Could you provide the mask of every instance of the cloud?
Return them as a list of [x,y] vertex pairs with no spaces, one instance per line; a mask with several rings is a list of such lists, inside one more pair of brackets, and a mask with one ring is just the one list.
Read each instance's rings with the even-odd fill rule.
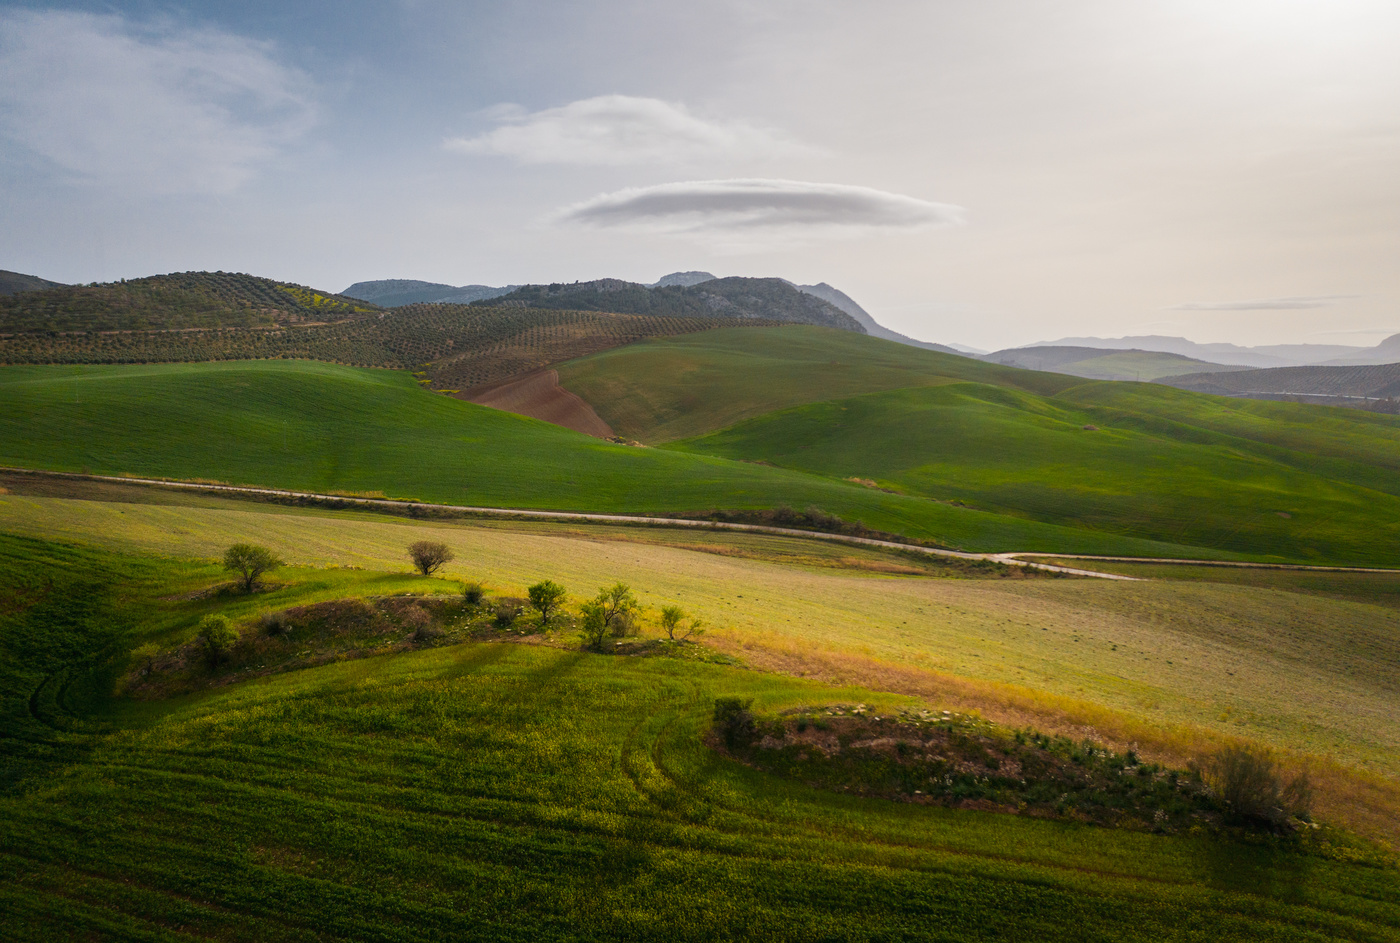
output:
[[609,95],[577,101],[563,106],[526,114],[516,106],[498,106],[487,113],[501,126],[477,137],[449,139],[444,146],[455,152],[472,155],[501,155],[534,164],[622,165],[658,162],[779,157],[818,153],[778,132],[740,123],[710,121],[694,116],[682,106],[651,98]]
[[733,179],[681,182],[616,191],[564,208],[556,217],[557,221],[594,227],[746,238],[768,234],[838,237],[893,230],[917,230],[962,223],[962,208],[860,186],[767,179]]
[[217,30],[182,28],[166,24],[139,26],[119,16],[55,11],[14,11],[0,14],[0,132],[80,180],[143,194],[233,191],[306,126],[313,114],[309,82],[302,72],[276,63],[269,46]]
[[1339,301],[1357,299],[1360,295],[1328,295],[1326,296],[1304,296],[1230,302],[1189,302],[1167,308],[1162,310],[1191,311],[1235,311],[1315,309],[1329,306]]

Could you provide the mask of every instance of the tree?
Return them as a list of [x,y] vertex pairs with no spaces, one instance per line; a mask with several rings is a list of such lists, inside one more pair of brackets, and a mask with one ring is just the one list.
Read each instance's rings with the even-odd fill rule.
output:
[[528,595],[531,606],[538,610],[540,614],[540,624],[542,628],[548,625],[551,617],[564,602],[566,594],[564,587],[549,580],[545,580],[528,588]]
[[615,635],[624,634],[631,623],[631,617],[638,607],[636,598],[627,585],[620,582],[610,587],[601,588],[593,599],[580,605],[581,618],[580,631],[587,646],[599,651],[602,647],[604,640],[610,632]]
[[283,566],[284,562],[270,550],[261,546],[249,544],[235,544],[227,549],[224,556],[224,569],[240,573],[244,591],[253,592],[260,577],[265,573]]
[[198,641],[211,667],[215,667],[228,657],[240,639],[239,633],[227,618],[221,615],[208,615],[201,620],[198,627]]
[[434,541],[422,540],[409,545],[408,551],[414,565],[425,577],[431,575],[442,566],[456,557],[453,551],[444,543]]
[[580,634],[586,647],[601,651],[608,631],[608,626],[603,605],[595,600],[591,600],[581,604]]
[[677,636],[677,632],[686,617],[686,613],[678,606],[671,605],[661,608],[661,625],[670,640],[682,640],[700,631],[702,620],[692,619],[690,624],[685,630],[684,635]]

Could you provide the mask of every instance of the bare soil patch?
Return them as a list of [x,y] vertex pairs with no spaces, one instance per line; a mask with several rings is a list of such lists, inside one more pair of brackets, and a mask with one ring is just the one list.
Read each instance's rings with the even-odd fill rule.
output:
[[462,397],[477,404],[535,418],[600,438],[614,437],[613,429],[594,411],[593,407],[576,395],[559,386],[558,370],[546,369],[469,391]]

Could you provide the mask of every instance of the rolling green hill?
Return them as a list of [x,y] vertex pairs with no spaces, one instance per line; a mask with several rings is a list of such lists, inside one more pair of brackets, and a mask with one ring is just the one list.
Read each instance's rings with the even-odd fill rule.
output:
[[381,492],[396,497],[447,503],[631,513],[703,513],[716,508],[817,507],[877,529],[969,548],[1192,555],[1203,551],[1083,532],[878,491],[799,472],[662,450],[615,445],[544,423],[426,392],[408,375],[299,360],[112,367],[11,367],[0,370],[0,465],[229,481],[318,491]]
[[752,698],[762,712],[813,704],[862,703],[884,712],[919,703],[870,691],[670,658],[619,658],[525,645],[465,644],[327,665],[162,701],[134,702],[110,694],[136,643],[187,639],[200,615],[220,611],[251,630],[258,612],[358,594],[420,592],[445,583],[370,571],[286,571],[274,591],[250,598],[207,592],[225,577],[208,562],[105,553],[83,546],[0,536],[0,766],[0,935],[8,939],[355,941],[502,940],[928,940],[1381,941],[1395,938],[1400,917],[1395,870],[1363,845],[1331,832],[1312,842],[1120,831],[1061,821],[888,802],[815,789],[722,759],[702,741],[716,697]]
[[1079,347],[1043,346],[998,351],[981,358],[989,362],[1028,369],[1057,372],[1088,379],[1109,380],[1144,381],[1185,373],[1202,373],[1240,371],[1242,367],[1218,364],[1172,353],[1133,349],[1119,350]]
[[[774,464],[838,478],[863,477],[904,493],[964,501],[972,506],[1072,526],[1243,552],[1269,552],[1294,560],[1340,560],[1390,566],[1400,564],[1400,421],[1348,429],[1357,443],[1342,456],[1326,457],[1329,442],[1323,434],[1303,452],[1267,444],[1281,423],[1256,414],[1235,417],[1258,426],[1233,435],[1191,423],[1193,402],[1184,398],[1174,405],[1180,421],[1143,411],[1145,398],[1132,387],[1095,386],[1049,398],[982,384],[962,383],[862,395],[784,410],[668,447],[691,452]],[[1324,433],[1337,431],[1334,424],[1319,416]]]
[[806,326],[757,329],[717,329],[682,337],[653,339],[559,365],[560,384],[585,399],[620,434],[652,445],[700,434],[785,407],[868,392],[972,380],[1048,394],[1059,392],[1080,382],[1072,378],[988,364],[969,358],[924,350],[876,338]]

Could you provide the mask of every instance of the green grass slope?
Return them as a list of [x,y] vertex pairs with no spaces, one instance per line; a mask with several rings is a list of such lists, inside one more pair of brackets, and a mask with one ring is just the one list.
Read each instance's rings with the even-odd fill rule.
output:
[[836,478],[864,477],[915,495],[960,500],[982,508],[1072,526],[1292,559],[1395,566],[1400,563],[1400,421],[1317,409],[1307,419],[1282,404],[1240,404],[1132,385],[1095,384],[1050,398],[983,384],[964,383],[870,394],[783,410],[671,447],[689,452],[768,462]]
[[[875,939],[938,940],[1383,941],[1400,935],[1400,888],[1395,871],[1276,842],[1132,833],[994,814],[897,805],[814,790],[718,759],[700,741],[715,696],[752,697],[763,711],[836,700],[894,704],[893,698],[694,662],[613,658],[524,646],[466,645],[326,666],[168,702],[126,704],[103,693],[123,650],[151,635],[188,633],[199,615],[224,604],[193,592],[222,578],[212,566],[146,558],[120,558],[72,545],[0,538],[0,665],[0,913],[0,939],[133,940],[254,939],[268,941]],[[316,574],[292,574],[282,602],[317,598]],[[256,599],[233,603],[231,615],[246,616]]]
[[976,380],[1049,395],[1080,382],[1070,377],[1015,369],[846,332],[807,326],[786,326],[774,328],[719,329],[689,336],[653,339],[559,365],[560,384],[585,399],[619,434],[652,444],[703,434],[781,408],[875,391],[942,384],[955,380]]
[[802,473],[676,452],[613,445],[555,426],[425,392],[407,374],[300,361],[96,367],[11,367],[0,370],[0,465],[208,480],[322,491],[381,492],[393,497],[448,503],[632,513],[695,512],[709,509],[814,505],[875,528],[972,548],[1186,555],[1197,550],[1071,530],[877,491]]

